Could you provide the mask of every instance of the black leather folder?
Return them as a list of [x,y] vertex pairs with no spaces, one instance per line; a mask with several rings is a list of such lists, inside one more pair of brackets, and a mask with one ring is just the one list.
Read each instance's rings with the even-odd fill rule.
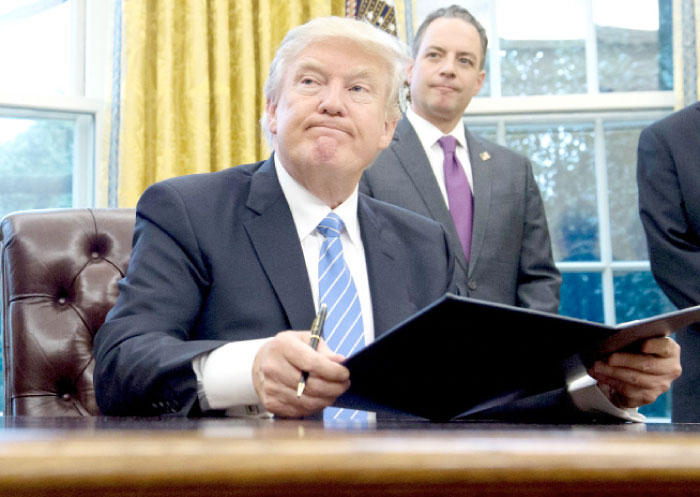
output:
[[444,297],[404,321],[343,362],[350,369],[351,387],[334,405],[366,410],[402,412],[436,421],[444,421],[465,417],[519,400],[565,387],[568,381],[580,377],[593,362],[615,351],[637,346],[644,339],[668,335],[700,320],[700,306],[680,310],[650,318],[612,326],[532,310],[497,304],[446,294]]

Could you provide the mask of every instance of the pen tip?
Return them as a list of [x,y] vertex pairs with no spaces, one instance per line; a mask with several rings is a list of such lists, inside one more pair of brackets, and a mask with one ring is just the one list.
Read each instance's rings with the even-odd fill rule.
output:
[[305,387],[305,383],[304,382],[300,382],[297,389],[297,397],[301,397]]

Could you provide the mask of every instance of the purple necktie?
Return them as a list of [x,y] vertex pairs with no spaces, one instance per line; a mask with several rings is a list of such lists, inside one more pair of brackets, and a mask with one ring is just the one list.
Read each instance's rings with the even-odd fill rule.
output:
[[462,166],[455,155],[456,143],[456,138],[452,136],[444,136],[438,140],[444,152],[444,159],[443,164],[445,183],[449,205],[449,210],[455,225],[463,250],[467,264],[469,263],[471,246],[473,211],[473,198],[469,182]]

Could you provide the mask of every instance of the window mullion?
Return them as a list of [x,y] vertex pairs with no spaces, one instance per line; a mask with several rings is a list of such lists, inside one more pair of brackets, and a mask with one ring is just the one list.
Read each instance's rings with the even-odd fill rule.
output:
[[604,129],[602,118],[598,117],[595,121],[594,143],[595,151],[595,175],[597,204],[599,220],[599,235],[601,258],[603,266],[602,276],[603,306],[605,323],[611,325],[616,323],[613,278],[612,269],[612,251],[610,217],[608,195],[608,187]]
[[598,55],[596,29],[593,14],[593,0],[586,0],[587,33],[586,42],[586,64],[587,86],[587,90],[589,94],[599,94],[598,62]]
[[94,205],[94,191],[95,137],[95,116],[90,114],[78,115],[76,119],[74,138],[73,174],[72,191],[73,207],[88,207]]
[[489,45],[488,56],[490,60],[490,87],[492,97],[501,97],[502,93],[501,76],[500,41],[498,33],[497,12],[497,0],[490,3],[490,16],[491,22],[489,36]]
[[86,46],[86,4],[85,0],[73,0],[71,21],[72,25],[71,34],[71,88],[74,95],[81,96],[85,96],[85,80],[86,66],[85,62]]

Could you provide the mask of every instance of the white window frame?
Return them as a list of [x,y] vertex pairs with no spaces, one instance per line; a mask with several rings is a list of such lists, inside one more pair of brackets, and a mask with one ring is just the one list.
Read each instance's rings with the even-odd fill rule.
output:
[[614,289],[614,275],[621,272],[636,271],[650,271],[649,260],[625,261],[613,261],[610,214],[608,203],[608,189],[606,156],[603,126],[604,118],[596,115],[603,114],[609,119],[624,119],[634,112],[633,117],[643,119],[645,114],[659,117],[659,113],[670,113],[674,108],[674,92],[659,92],[600,93],[593,95],[565,95],[524,97],[474,98],[465,115],[466,122],[478,125],[488,124],[497,126],[497,141],[505,145],[505,128],[507,122],[548,122],[552,123],[594,121],[594,150],[597,211],[599,222],[600,260],[588,262],[558,262],[557,267],[564,273],[592,272],[601,274],[604,318],[606,324],[616,324]]
[[104,0],[71,0],[71,96],[20,96],[0,93],[0,116],[33,119],[49,119],[54,118],[75,120],[73,187],[72,195],[74,207],[94,206],[96,186],[96,167],[102,152],[103,123],[108,62],[110,58],[109,50],[111,15],[110,7],[113,2]]

